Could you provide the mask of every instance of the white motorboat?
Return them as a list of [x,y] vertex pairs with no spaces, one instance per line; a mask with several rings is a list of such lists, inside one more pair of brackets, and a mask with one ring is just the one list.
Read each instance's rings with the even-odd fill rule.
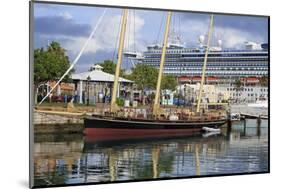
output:
[[202,127],[202,130],[208,132],[220,132],[220,129],[218,128],[204,127]]
[[261,98],[259,99],[254,103],[250,103],[249,102],[248,107],[259,108],[268,108],[268,100],[265,99],[265,98]]

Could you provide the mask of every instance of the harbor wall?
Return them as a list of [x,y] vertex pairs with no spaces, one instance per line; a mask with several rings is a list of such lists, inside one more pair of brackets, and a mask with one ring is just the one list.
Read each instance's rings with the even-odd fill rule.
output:
[[34,111],[33,118],[33,123],[34,133],[78,133],[83,132],[84,124],[84,120],[83,122],[84,115],[81,113],[58,112],[53,111]]

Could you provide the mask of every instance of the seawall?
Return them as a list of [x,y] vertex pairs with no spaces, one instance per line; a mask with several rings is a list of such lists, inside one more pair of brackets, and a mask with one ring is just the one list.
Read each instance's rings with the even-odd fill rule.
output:
[[82,133],[84,128],[84,123],[83,119],[84,117],[84,113],[78,113],[64,112],[54,111],[34,110],[33,119],[33,123],[34,133],[36,134],[40,133],[44,134],[49,133]]

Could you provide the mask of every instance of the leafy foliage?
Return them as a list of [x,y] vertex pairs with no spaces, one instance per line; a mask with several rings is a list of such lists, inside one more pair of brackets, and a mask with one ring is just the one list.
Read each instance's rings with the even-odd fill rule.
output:
[[[115,73],[116,65],[113,61],[109,60],[105,60],[104,62],[100,63],[97,64],[103,67],[103,71],[107,73],[112,74],[114,75]],[[120,72],[120,76],[123,76],[124,71],[121,69]]]
[[116,99],[116,104],[119,106],[124,106],[125,101],[123,100],[125,99],[119,98]]
[[237,91],[242,89],[243,88],[242,83],[240,79],[237,79],[234,84]]
[[150,89],[155,89],[156,87],[158,72],[154,67],[147,65],[142,64],[138,64],[132,69],[132,73],[127,78],[133,81],[134,81],[137,86],[139,90]]
[[[46,82],[52,80],[56,80],[60,78],[65,72],[69,67],[70,65],[69,59],[65,52],[65,49],[62,48],[58,42],[52,42],[47,48],[46,50],[42,48],[34,50],[34,83],[36,84]],[[70,75],[66,76],[65,80],[69,80],[69,76]],[[74,70],[70,71],[73,72]]]
[[[135,68],[133,68],[131,75],[130,74],[127,78],[134,81],[138,88],[138,89],[142,90],[147,89],[155,89],[156,87],[158,77],[158,73],[159,73],[157,69],[151,66],[142,64],[137,64]],[[171,75],[163,75],[161,83],[161,87],[162,89],[166,89],[175,90],[175,89],[177,85],[177,81],[175,77]]]
[[161,87],[163,89],[168,89],[173,91],[175,90],[177,85],[177,81],[175,77],[172,75],[164,75],[162,80]]
[[267,76],[264,76],[260,78],[260,82],[261,86],[267,87],[268,85],[268,81],[269,81]]

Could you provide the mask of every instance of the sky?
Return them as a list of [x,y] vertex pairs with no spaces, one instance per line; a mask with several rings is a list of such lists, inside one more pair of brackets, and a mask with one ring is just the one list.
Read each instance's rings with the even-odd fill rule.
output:
[[[85,42],[96,25],[105,8],[101,7],[50,4],[40,3],[35,3],[34,8],[34,48],[47,47],[50,42],[55,41],[59,42],[66,52],[72,62],[78,54]],[[214,34],[211,42],[215,45],[217,40],[222,40],[222,48],[239,49],[244,48],[244,42],[249,41],[259,43],[268,43],[268,21],[266,17],[245,16],[214,14]],[[112,60],[117,55],[118,36],[120,28],[122,9],[118,8],[107,8],[105,15],[89,44],[82,55],[75,67],[76,72],[80,72],[88,70],[90,66],[106,59]],[[161,44],[163,39],[165,19],[167,11],[151,10],[130,9],[128,19],[125,42],[125,51],[135,51],[142,52],[146,50],[147,45],[157,43]],[[210,14],[206,13],[178,12],[173,12],[170,30],[181,36],[181,40],[186,47],[198,47],[198,37],[207,33],[209,25]]]

